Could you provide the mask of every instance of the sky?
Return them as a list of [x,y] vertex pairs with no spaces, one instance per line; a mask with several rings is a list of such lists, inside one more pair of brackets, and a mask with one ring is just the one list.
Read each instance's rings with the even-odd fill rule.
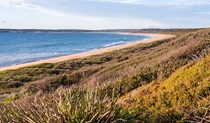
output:
[[0,28],[28,29],[131,29],[154,28],[193,28],[210,27],[210,0],[0,0]]

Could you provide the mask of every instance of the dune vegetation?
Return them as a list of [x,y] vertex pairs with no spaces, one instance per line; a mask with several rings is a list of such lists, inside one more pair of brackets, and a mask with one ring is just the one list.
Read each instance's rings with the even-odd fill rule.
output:
[[205,29],[161,30],[155,30],[155,33],[164,33],[176,35],[176,37],[149,43],[143,43],[127,48],[89,57],[51,64],[42,64],[34,66],[0,72],[0,118],[1,122],[30,122],[39,123],[58,122],[62,123],[73,122],[71,123],[86,122],[94,123],[125,122],[133,123],[140,122],[210,122],[210,28]]

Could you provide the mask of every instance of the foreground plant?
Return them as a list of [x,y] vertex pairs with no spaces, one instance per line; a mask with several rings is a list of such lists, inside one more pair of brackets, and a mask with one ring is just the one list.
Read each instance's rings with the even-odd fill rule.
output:
[[60,123],[82,123],[87,122],[91,123],[96,122],[100,123],[119,122],[124,122],[124,120],[118,118],[121,108],[116,103],[117,99],[107,97],[106,95],[101,94],[97,91],[87,90],[81,90],[77,89],[71,90],[70,89],[66,90],[62,89],[61,91],[57,91],[54,95],[47,95],[43,97],[35,97],[34,100],[31,96],[28,101],[20,100],[11,104],[1,107],[0,118],[1,122],[17,122],[40,123],[51,123],[55,122]]

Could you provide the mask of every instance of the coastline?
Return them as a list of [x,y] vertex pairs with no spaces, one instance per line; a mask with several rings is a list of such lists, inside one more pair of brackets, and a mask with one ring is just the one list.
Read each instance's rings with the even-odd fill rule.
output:
[[175,37],[174,35],[164,34],[140,33],[120,33],[123,34],[140,35],[150,36],[151,38],[144,40],[142,40],[126,44],[115,46],[104,48],[96,50],[94,50],[86,52],[75,54],[65,56],[61,56],[54,58],[32,62],[22,64],[11,66],[0,68],[0,72],[7,70],[11,70],[20,68],[25,67],[36,65],[44,63],[56,63],[69,60],[75,59],[82,58],[94,55],[98,55],[103,53],[110,52],[116,50],[118,50],[129,47],[136,45],[140,43],[148,43],[161,40],[170,38]]

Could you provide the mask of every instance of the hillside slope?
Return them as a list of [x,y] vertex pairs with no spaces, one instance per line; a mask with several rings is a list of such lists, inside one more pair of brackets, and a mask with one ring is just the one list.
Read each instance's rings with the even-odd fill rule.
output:
[[[122,87],[123,92],[120,92],[123,94],[129,92],[129,91],[138,87],[143,84],[148,83],[156,79],[163,80],[173,73],[177,69],[182,66],[192,61],[197,61],[200,57],[204,57],[209,54],[210,40],[210,34],[209,36],[210,29],[204,29],[200,30],[196,30],[188,31],[185,33],[182,31],[172,32],[178,36],[176,38],[170,39],[149,43],[141,44],[128,48],[86,58],[73,60],[62,62],[55,64],[43,64],[35,66],[23,68],[16,70],[6,71],[0,73],[0,101],[8,97],[9,99],[18,98],[22,95],[28,95],[35,94],[38,92],[43,91],[44,93],[54,91],[61,86],[68,87],[75,84],[84,87],[91,85],[92,87],[105,85],[106,87],[107,83],[125,83],[132,80],[131,79],[135,78],[138,80],[133,80],[136,81],[143,81],[137,84],[132,84],[130,88],[126,88]],[[115,86],[120,87],[119,84]],[[139,80],[137,78],[142,78]]]
[[[197,63],[191,63],[181,68],[171,75],[166,81],[162,82],[153,82],[149,84],[143,86],[120,98],[119,102],[126,103],[127,108],[130,108],[131,112],[133,110],[137,111],[138,110],[144,110],[141,115],[147,115],[148,120],[150,118],[155,121],[163,121],[167,122],[175,120],[180,120],[184,117],[189,118],[196,117],[192,114],[194,110],[198,110],[195,115],[202,117],[203,113],[208,110],[208,114],[205,115],[209,118],[210,114],[210,59],[210,55],[208,57],[202,60]],[[187,117],[186,114],[190,114]],[[198,116],[196,120],[199,120]],[[210,120],[208,118],[208,123]]]
[[118,99],[117,105],[114,98],[110,99],[104,95],[102,90],[94,91],[90,90],[82,91],[77,89],[71,90],[67,89],[63,89],[60,91],[40,97],[33,97],[20,100],[14,104],[1,107],[0,117],[1,121],[8,122],[73,122],[80,122],[84,121],[93,122],[130,122],[175,122],[179,121],[184,122],[209,122],[210,120],[210,55],[207,58],[203,59],[196,63],[190,63],[179,69],[163,82],[154,82],[140,87],[123,96]]
[[[198,116],[209,115],[209,93],[210,87],[209,83],[210,51],[210,29],[208,29],[182,31],[168,32],[170,34],[177,34],[175,38],[158,41],[150,43],[141,44],[131,47],[103,54],[80,59],[71,60],[54,64],[44,64],[13,70],[5,71],[0,73],[0,119],[5,122],[30,122],[38,120],[41,122],[94,122],[98,121],[103,122],[167,122],[186,121],[186,119],[193,120],[199,120]],[[117,97],[119,97],[118,103],[116,103]],[[192,119],[195,118],[194,113],[198,119]],[[197,112],[193,112],[195,108]],[[12,101],[15,103],[10,103]]]

